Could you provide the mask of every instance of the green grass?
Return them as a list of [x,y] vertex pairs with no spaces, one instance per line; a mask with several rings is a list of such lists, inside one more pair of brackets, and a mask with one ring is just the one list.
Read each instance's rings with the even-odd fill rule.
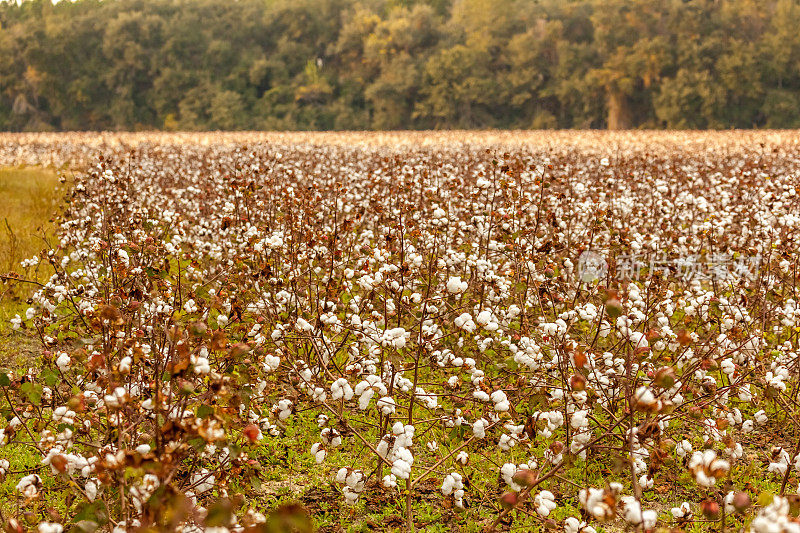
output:
[[[51,273],[49,266],[45,264],[25,269],[20,266],[20,262],[35,255],[41,257],[41,251],[47,247],[46,241],[52,237],[54,227],[53,218],[63,193],[63,188],[55,171],[41,168],[0,168],[0,275],[14,273],[28,279],[44,282]],[[9,320],[17,314],[24,315],[33,285],[0,280],[0,366],[19,369],[31,362],[36,351],[36,341],[26,332],[12,331]]]

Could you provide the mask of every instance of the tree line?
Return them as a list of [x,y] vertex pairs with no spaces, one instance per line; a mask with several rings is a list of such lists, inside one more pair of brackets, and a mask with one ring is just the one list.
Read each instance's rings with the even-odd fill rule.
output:
[[796,0],[89,0],[66,1],[28,0],[18,3],[0,3],[0,130],[144,130],[518,128],[701,128],[800,127],[800,3]]

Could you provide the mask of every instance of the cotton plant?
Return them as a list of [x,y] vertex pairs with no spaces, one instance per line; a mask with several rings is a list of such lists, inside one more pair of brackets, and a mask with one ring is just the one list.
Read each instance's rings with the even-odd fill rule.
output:
[[[750,450],[741,435],[772,438],[776,425],[789,425],[797,355],[794,236],[800,221],[792,215],[796,195],[794,157],[765,158],[761,150],[711,136],[691,150],[679,149],[680,133],[642,143],[624,135],[617,138],[619,152],[633,155],[623,173],[610,162],[605,144],[559,132],[548,149],[486,141],[388,146],[345,133],[343,144],[310,144],[301,136],[264,144],[262,134],[240,134],[220,143],[209,137],[187,137],[175,146],[154,146],[145,135],[129,137],[133,152],[115,142],[36,140],[14,151],[0,146],[0,157],[17,164],[48,150],[77,161],[74,194],[51,247],[20,266],[27,270],[48,263],[54,274],[31,288],[29,309],[11,318],[11,328],[35,332],[42,345],[41,370],[0,375],[12,407],[0,432],[0,445],[30,447],[42,462],[34,473],[0,462],[0,471],[12,481],[16,521],[52,498],[51,479],[63,481],[73,499],[110,510],[106,529],[152,528],[153,504],[166,517],[170,504],[190,510],[175,531],[238,530],[267,520],[261,512],[237,508],[223,527],[207,524],[207,517],[237,499],[234,487],[253,485],[263,471],[264,449],[296,452],[298,471],[331,473],[329,481],[355,518],[364,493],[381,490],[400,500],[408,529],[420,491],[433,485],[455,520],[468,520],[488,494],[504,493],[487,530],[515,520],[535,530],[556,523],[566,531],[592,533],[598,523],[620,520],[635,531],[726,516],[765,532],[772,523],[791,530],[794,519],[778,498],[752,512],[734,490]],[[709,241],[734,264],[768,242],[770,253],[756,279],[726,271],[713,280],[688,277]],[[659,519],[652,507],[672,465],[683,465],[694,480],[686,498]],[[798,468],[794,442],[777,442],[760,472],[788,485]],[[584,251],[604,257],[609,275],[601,280],[582,277]],[[609,456],[624,464],[596,488],[588,473],[607,466]],[[39,515],[38,530],[56,531],[73,518]],[[583,514],[558,520],[569,497],[579,503]],[[738,180],[747,174],[749,200],[743,201]],[[710,172],[708,161],[726,162]]]

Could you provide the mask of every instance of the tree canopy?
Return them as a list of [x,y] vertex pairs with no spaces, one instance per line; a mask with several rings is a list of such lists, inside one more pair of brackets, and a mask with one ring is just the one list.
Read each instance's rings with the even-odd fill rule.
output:
[[0,129],[14,131],[61,130],[143,130],[518,128],[705,128],[800,127],[800,4],[795,0],[235,0],[82,0],[53,4],[48,0],[30,0],[18,3],[0,3]]

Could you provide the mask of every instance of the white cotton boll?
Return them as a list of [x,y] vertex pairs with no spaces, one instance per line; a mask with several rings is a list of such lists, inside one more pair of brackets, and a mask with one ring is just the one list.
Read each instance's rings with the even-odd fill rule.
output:
[[505,393],[501,390],[497,390],[492,393],[490,397],[494,404],[494,407],[497,412],[506,412],[510,410],[510,404]]
[[510,404],[507,400],[500,402],[496,403],[494,407],[497,412],[506,412],[510,410]]
[[191,483],[194,488],[194,490],[198,495],[209,491],[213,489],[215,482],[215,476],[211,475],[207,469],[204,468],[191,476]]
[[207,358],[198,356],[191,356],[191,361],[193,364],[193,370],[195,374],[201,375],[205,375],[210,373],[211,369],[209,360]]
[[490,398],[494,404],[507,401],[507,397],[504,391],[502,390],[495,390],[490,396]]
[[298,317],[296,321],[296,327],[298,331],[308,333],[313,331],[314,327],[307,321],[301,317]]
[[98,493],[98,489],[97,485],[94,481],[90,480],[85,485],[84,490],[86,494],[89,501],[94,501],[96,498]]
[[468,333],[472,333],[476,329],[476,325],[472,318],[470,314],[465,312],[458,316],[454,321],[455,326],[468,332]]
[[149,453],[151,449],[150,445],[146,444],[141,444],[135,448],[135,451],[141,455],[145,455]]
[[453,492],[454,484],[454,480],[451,475],[448,474],[445,478],[440,489],[443,495],[449,495]]
[[[605,500],[606,490],[589,487],[590,488],[580,490],[579,495],[579,500],[583,508],[594,518],[601,521],[607,521],[615,518],[616,514],[615,509],[610,506]],[[609,490],[615,495],[621,492],[622,488],[621,484],[613,482],[609,484]]]
[[443,495],[447,496],[452,494],[457,507],[463,508],[463,502],[464,488],[462,475],[456,472],[452,472],[445,477],[441,487],[441,491]]
[[755,422],[759,425],[763,425],[767,423],[769,419],[764,410],[759,410],[754,414],[754,418]]
[[752,392],[750,390],[750,384],[739,386],[738,391],[738,397],[740,401],[746,402],[750,402],[753,398]]
[[502,434],[498,443],[498,447],[503,451],[507,451],[515,446],[517,442],[515,438],[506,434]]
[[624,509],[624,517],[626,521],[635,526],[640,526],[644,529],[650,529],[654,527],[657,521],[657,513],[652,510],[647,510],[643,511],[638,501],[631,496],[626,496],[621,499]]
[[337,430],[332,428],[326,427],[320,433],[320,437],[324,444],[333,448],[335,448],[341,445],[342,441],[341,435]]
[[62,525],[58,523],[43,522],[39,524],[37,529],[38,533],[62,533],[64,529]]
[[340,378],[332,383],[331,388],[331,396],[333,400],[338,400],[343,399],[347,401],[351,400],[354,396],[354,392],[352,388],[346,378]]
[[345,486],[342,491],[345,498],[345,503],[348,505],[355,505],[359,497],[358,493],[353,490],[349,487]]
[[685,457],[688,453],[692,451],[693,448],[691,444],[688,440],[684,440],[676,445],[676,454],[680,457]]
[[375,392],[372,388],[368,388],[363,392],[359,398],[359,408],[362,410],[367,410],[370,401],[373,395],[374,397]]
[[788,468],[788,464],[784,463],[771,462],[768,467],[768,472],[777,474],[780,476],[784,476]]
[[729,491],[726,495],[724,499],[724,507],[725,513],[731,515],[736,512],[736,508],[733,504],[733,502],[735,495],[734,491]]
[[58,368],[63,372],[69,369],[71,361],[70,357],[65,353],[61,352],[58,356],[55,362]]
[[720,365],[722,372],[729,376],[735,373],[735,365],[731,359],[724,359]]
[[359,470],[352,470],[347,476],[345,480],[345,484],[350,488],[359,492],[363,490],[365,478],[364,474]]
[[642,523],[645,530],[649,530],[655,527],[657,520],[657,512],[654,510],[646,510],[642,512]]
[[327,399],[327,394],[322,387],[315,387],[311,394],[312,399],[317,402],[323,402]]
[[489,422],[482,418],[476,421],[472,426],[473,434],[476,438],[483,439],[486,437],[485,430],[489,426]]
[[396,413],[396,404],[393,398],[386,396],[379,399],[376,403],[376,405],[384,415],[390,415]]
[[485,310],[480,312],[476,318],[476,322],[481,326],[485,326],[492,321],[492,315],[491,311]]
[[449,278],[446,286],[447,290],[450,294],[460,294],[466,291],[468,287],[467,282],[461,280],[461,278],[456,276],[457,277],[451,277]]
[[280,420],[284,420],[288,419],[291,414],[292,405],[293,405],[292,401],[287,399],[283,399],[278,402],[277,406],[278,416]]
[[543,517],[547,517],[552,510],[556,508],[555,497],[550,491],[544,490],[536,494],[534,501],[534,506],[536,509],[537,514]]
[[587,522],[580,520],[574,517],[569,517],[565,520],[564,527],[565,533],[597,533],[595,529],[587,524]]
[[791,514],[790,505],[788,498],[776,496],[769,505],[763,508],[753,520],[750,525],[752,533],[797,533],[799,529]]
[[402,479],[408,479],[410,475],[411,471],[411,466],[408,462],[403,459],[398,459],[392,463],[391,471],[397,478]]
[[628,336],[630,341],[633,345],[634,349],[646,348],[650,346],[647,340],[646,335],[640,332],[631,331]]
[[576,429],[587,426],[588,428],[588,418],[587,420],[588,411],[582,410],[574,412],[571,418],[571,426]]
[[549,428],[552,430],[554,430],[564,424],[564,417],[562,411],[551,411],[544,414],[547,419]]
[[670,511],[674,519],[685,519],[692,516],[690,505],[688,502],[684,502],[678,507],[673,507]]
[[500,472],[503,479],[510,488],[515,491],[519,491],[522,487],[513,481],[513,477],[517,471],[517,465],[513,463],[505,463],[501,468]]
[[656,403],[656,399],[654,393],[646,386],[640,386],[635,392],[636,403],[640,405],[645,407],[650,406]]
[[487,402],[490,401],[490,395],[481,389],[475,389],[473,392],[473,397],[479,401],[483,402]]
[[278,369],[280,365],[280,358],[277,356],[271,354],[267,354],[264,359],[264,362],[262,366],[265,372],[269,373],[274,371]]
[[695,474],[697,484],[702,487],[706,487],[709,488],[714,486],[716,482],[715,477],[707,475],[702,469]]
[[118,367],[118,371],[122,374],[126,374],[130,373],[132,361],[132,358],[129,356],[124,356],[120,361]]
[[189,313],[194,313],[198,311],[198,307],[193,299],[190,299],[185,302],[183,307],[186,312]]
[[317,464],[321,464],[324,460],[326,456],[326,451],[320,443],[314,443],[310,450],[311,455],[314,456],[315,460]]
[[397,486],[397,479],[395,475],[393,474],[389,474],[385,476],[382,479],[383,486],[389,489],[396,488]]

